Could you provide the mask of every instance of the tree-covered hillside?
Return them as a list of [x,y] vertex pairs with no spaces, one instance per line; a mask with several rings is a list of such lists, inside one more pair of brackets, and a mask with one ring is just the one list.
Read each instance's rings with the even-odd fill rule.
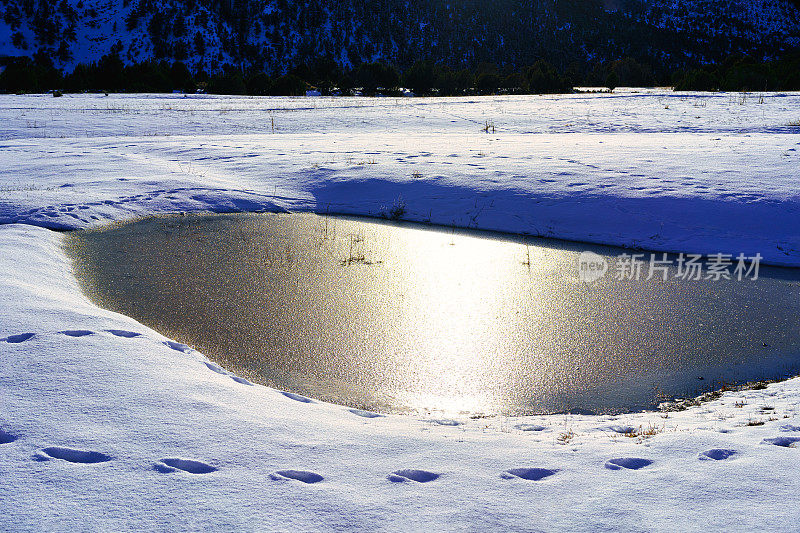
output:
[[785,0],[493,0],[346,0],[54,0],[1,0],[0,5],[0,56],[32,55],[40,51],[54,58],[56,66],[70,68],[75,64],[93,62],[114,49],[127,64],[151,59],[183,62],[195,71],[199,66],[209,72],[221,71],[226,64],[280,75],[304,63],[326,59],[345,67],[380,60],[404,69],[420,60],[429,60],[456,68],[474,68],[484,62],[519,69],[542,58],[564,73],[596,63],[629,57],[650,67],[658,74],[720,61],[733,54],[744,54],[760,59],[776,57],[800,44],[800,20],[797,7]]

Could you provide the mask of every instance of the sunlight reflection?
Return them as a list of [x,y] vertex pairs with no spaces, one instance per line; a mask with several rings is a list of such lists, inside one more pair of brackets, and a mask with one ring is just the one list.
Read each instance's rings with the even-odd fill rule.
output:
[[[690,394],[715,380],[761,379],[798,363],[784,354],[800,353],[800,336],[795,319],[800,312],[800,286],[792,276],[765,276],[756,283],[617,280],[610,276],[592,285],[578,281],[576,261],[581,245],[421,226],[309,215],[230,215],[214,216],[160,217],[73,235],[71,241],[86,289],[105,306],[129,315],[182,342],[191,344],[222,364],[253,381],[350,406],[382,411],[490,414],[518,414],[570,410],[614,411],[651,407],[660,397]],[[607,257],[618,249],[593,247]]]

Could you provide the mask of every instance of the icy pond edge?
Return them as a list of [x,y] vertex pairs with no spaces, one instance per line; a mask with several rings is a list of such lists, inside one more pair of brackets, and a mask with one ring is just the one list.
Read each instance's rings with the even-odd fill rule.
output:
[[[338,212],[327,210],[321,211],[312,208],[287,210],[273,204],[266,207],[250,205],[256,209],[244,210],[220,206],[211,209],[199,206],[192,210],[175,212],[158,210],[142,213],[118,212],[115,220],[100,220],[88,227],[70,227],[53,229],[36,223],[24,223],[59,234],[59,252],[70,265],[72,261],[63,250],[62,233],[72,231],[97,230],[110,225],[131,223],[145,218],[186,214],[201,215],[205,214],[312,213],[322,216],[328,215],[360,218],[367,220],[397,222],[408,222],[436,229],[463,231],[474,230],[502,236],[532,236],[525,233],[516,233],[502,229],[480,227],[446,226],[434,222],[403,217],[397,218],[388,216],[384,213],[376,214],[350,210]],[[565,416],[592,419],[616,418],[640,414],[664,416],[668,413],[682,412],[700,408],[731,393],[745,393],[749,391],[765,389],[783,383],[797,381],[800,385],[800,376],[793,376],[787,379],[749,382],[732,387],[710,390],[696,397],[671,399],[664,402],[663,409],[607,415],[560,413],[524,416],[494,416],[486,417],[478,415],[455,420],[436,418],[421,418],[417,415],[403,415],[381,414],[376,416],[390,416],[404,418],[416,418],[423,421],[437,423],[443,420],[445,425],[461,426],[469,418],[483,420],[489,418],[522,421],[521,425],[526,425],[523,421],[533,418],[561,417]],[[162,344],[174,350],[194,357],[215,373],[229,377],[237,383],[266,388],[303,403],[316,403],[329,405],[352,413],[359,410],[306,397],[254,383],[223,368],[200,352],[191,347],[173,340],[141,323],[135,323],[163,340]],[[534,236],[543,239],[551,239],[577,245],[583,244],[620,247],[625,248],[622,244],[584,240],[574,240],[542,236]],[[763,261],[762,264],[784,268],[800,268],[800,264]],[[640,248],[626,248],[633,251],[644,251],[674,253],[689,253],[684,250],[668,250],[664,249],[644,250]],[[71,266],[69,272],[75,283],[80,284]],[[102,311],[111,312],[102,308],[91,302],[91,305]],[[356,413],[369,418],[370,412]],[[83,298],[90,298],[79,289]],[[0,224],[1,228],[8,224]]]
[[[690,477],[696,468],[726,468],[740,473],[717,479],[719,487],[757,484],[763,464],[783,464],[782,475],[790,476],[792,461],[785,461],[787,447],[800,440],[800,377],[773,384],[762,390],[729,392],[714,400],[678,413],[645,412],[620,415],[552,415],[482,419],[444,419],[389,415],[372,418],[370,414],[242,382],[190,348],[177,343],[127,317],[96,307],[81,292],[70,261],[61,248],[62,236],[51,230],[20,224],[0,226],[0,302],[6,311],[0,321],[0,368],[7,377],[0,428],[13,442],[2,446],[17,458],[9,464],[20,478],[3,496],[18,512],[12,516],[40,524],[41,506],[26,507],[19,501],[39,493],[41,476],[68,475],[59,464],[88,463],[99,472],[117,472],[107,480],[91,477],[100,493],[132,497],[126,511],[152,517],[150,501],[119,487],[120,480],[162,475],[208,476],[208,483],[234,484],[257,475],[259,483],[315,483],[336,493],[343,510],[349,507],[347,495],[358,487],[392,499],[392,486],[433,482],[451,495],[504,505],[509,497],[527,500],[526,491],[502,483],[545,483],[548,487],[571,486],[589,474],[614,495],[641,485],[659,487],[688,464],[697,464],[684,474]],[[438,509],[461,509],[448,498],[436,498],[420,507],[433,518]],[[692,502],[699,512],[717,507],[719,495]],[[585,494],[582,488],[570,497],[560,489],[552,493],[573,502]],[[631,476],[635,472],[639,483],[614,483],[613,476]],[[239,517],[243,524],[256,515],[262,526],[269,515],[258,514]],[[314,451],[311,463],[291,450]],[[245,513],[248,504],[224,498],[236,508]],[[524,515],[540,512],[538,506],[517,508]],[[365,471],[349,482],[354,463]],[[192,484],[178,490],[187,495],[198,489]],[[105,504],[110,510],[119,505],[116,496]],[[723,458],[716,450],[736,451]],[[777,505],[773,491],[763,491]],[[422,524],[403,518],[405,526]],[[540,479],[541,468],[553,473]],[[316,490],[297,497],[313,498]],[[724,461],[727,466],[703,466]],[[397,509],[389,499],[385,509]],[[139,516],[140,524],[153,519]]]

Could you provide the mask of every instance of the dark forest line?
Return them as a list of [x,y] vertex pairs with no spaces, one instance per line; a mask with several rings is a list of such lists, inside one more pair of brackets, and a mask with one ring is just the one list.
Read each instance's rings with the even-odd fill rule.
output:
[[140,63],[126,64],[115,51],[90,64],[79,64],[68,74],[57,68],[47,53],[39,52],[31,57],[6,58],[0,76],[0,93],[74,93],[89,92],[168,93],[173,92],[239,95],[305,95],[307,91],[322,95],[398,95],[405,89],[405,94],[449,96],[499,94],[539,94],[572,92],[574,87],[602,87],[612,90],[617,87],[674,86],[676,90],[720,91],[769,91],[800,90],[800,52],[791,53],[778,60],[761,61],[745,56],[732,56],[719,64],[656,76],[650,66],[630,58],[573,67],[561,71],[543,59],[520,69],[503,68],[491,63],[481,63],[475,68],[454,69],[446,65],[429,61],[418,61],[403,71],[391,64],[380,62],[363,63],[352,69],[344,69],[331,60],[320,60],[292,69],[288,74],[271,76],[264,72],[227,66],[219,72],[210,74],[201,69],[193,72],[181,61],[152,60]]

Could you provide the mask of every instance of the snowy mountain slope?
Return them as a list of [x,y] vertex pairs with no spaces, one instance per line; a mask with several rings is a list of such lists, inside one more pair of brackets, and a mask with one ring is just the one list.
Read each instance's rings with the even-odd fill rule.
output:
[[651,0],[640,3],[641,17],[656,26],[667,27],[682,32],[697,30],[701,32],[711,30],[711,33],[720,33],[734,37],[758,40],[767,35],[782,35],[789,37],[793,27],[797,25],[797,7],[789,2],[777,2],[773,0],[753,0],[749,1],[723,0],[701,0],[687,1],[665,0]]
[[[576,0],[500,0],[489,7],[477,0],[449,3],[442,0],[354,0],[349,2],[266,0],[235,1],[203,0],[28,0],[3,0],[0,4],[0,56],[30,55],[43,48],[54,56],[61,67],[96,60],[117,45],[126,61],[140,61],[151,58],[178,60],[213,71],[226,64],[238,62],[276,72],[316,57],[326,57],[345,65],[382,58],[405,67],[417,59],[434,59],[456,64],[475,64],[482,61],[520,66],[543,57],[558,65],[594,59],[615,59],[627,55],[659,65],[676,66],[719,59],[738,52],[770,56],[800,43],[800,20],[796,6],[784,0],[695,0],[683,2],[668,0],[630,0],[617,2]],[[620,9],[607,8],[616,3]]]
[[[29,55],[43,48],[52,52],[56,64],[68,66],[77,63],[94,61],[118,47],[123,58],[128,61],[141,61],[159,55],[148,32],[148,26],[152,16],[147,20],[128,29],[127,20],[137,13],[138,3],[125,0],[103,0],[61,1],[55,9],[49,2],[40,2],[34,9],[27,10],[14,0],[2,2],[3,20],[0,24],[0,55]],[[206,50],[195,54],[193,62],[204,62],[213,60],[230,61],[230,57],[224,54],[220,37],[225,37],[231,30],[224,24],[212,24],[215,18],[208,8],[199,5],[184,17],[187,26],[192,28],[192,35],[202,34]],[[182,12],[182,2],[166,0],[154,8],[173,17]],[[175,39],[179,42],[180,34]]]

